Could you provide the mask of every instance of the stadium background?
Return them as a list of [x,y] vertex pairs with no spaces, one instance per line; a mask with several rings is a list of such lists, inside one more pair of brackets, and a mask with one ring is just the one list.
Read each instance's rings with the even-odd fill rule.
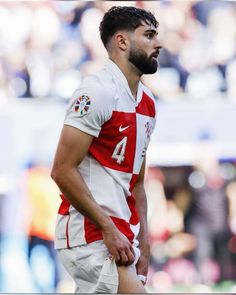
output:
[[[73,284],[52,252],[54,222],[59,200],[56,188],[49,176],[54,153],[62,125],[68,99],[79,84],[83,76],[100,68],[107,56],[99,39],[98,26],[104,12],[113,5],[133,5],[151,10],[156,16],[160,24],[160,37],[163,47],[159,60],[160,68],[155,75],[144,77],[144,81],[158,99],[158,111],[157,124],[148,153],[148,168],[146,184],[149,206],[149,221],[151,248],[151,261],[147,289],[152,292],[236,292],[236,119],[236,3],[232,1],[162,1],[60,1],[0,2],[0,256],[0,292],[73,292]],[[208,177],[211,184],[206,188]],[[28,259],[29,248],[33,251]],[[201,231],[194,231],[200,225]]]

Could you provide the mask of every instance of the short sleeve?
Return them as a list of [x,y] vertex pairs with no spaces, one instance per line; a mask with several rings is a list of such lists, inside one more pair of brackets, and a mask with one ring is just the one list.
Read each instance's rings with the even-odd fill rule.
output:
[[64,122],[65,125],[69,125],[79,129],[84,132],[96,137],[98,137],[102,126],[112,115],[112,95],[105,89],[96,80],[94,81],[90,79],[90,81],[84,81],[81,86],[73,95],[67,111],[66,116]]

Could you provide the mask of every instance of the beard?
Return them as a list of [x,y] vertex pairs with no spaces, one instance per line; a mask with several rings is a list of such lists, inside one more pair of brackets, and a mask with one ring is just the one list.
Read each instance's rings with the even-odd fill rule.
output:
[[148,57],[146,53],[143,50],[139,49],[133,49],[131,48],[128,60],[143,74],[152,74],[156,72],[158,68],[158,64],[157,60],[152,58],[152,56]]

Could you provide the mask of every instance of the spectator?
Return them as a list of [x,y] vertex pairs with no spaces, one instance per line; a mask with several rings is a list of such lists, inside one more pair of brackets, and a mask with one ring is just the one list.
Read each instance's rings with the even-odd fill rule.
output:
[[54,230],[56,219],[56,209],[59,204],[58,191],[56,187],[49,177],[51,171],[47,167],[40,165],[33,165],[27,172],[27,185],[28,189],[29,211],[29,226],[28,249],[28,255],[29,263],[32,268],[33,279],[40,292],[47,292],[48,290],[39,279],[34,274],[34,269],[32,266],[32,255],[35,248],[40,245],[45,248],[48,253],[53,266],[52,283],[53,288],[52,291],[56,292],[59,281],[59,269],[58,260],[54,246]]
[[186,218],[186,230],[195,236],[197,241],[197,246],[193,254],[193,261],[195,262],[199,275],[198,280],[200,283],[211,284],[224,279],[228,279],[226,273],[226,268],[230,258],[227,245],[230,235],[228,224],[228,205],[225,190],[226,183],[224,178],[222,177],[218,161],[206,139],[202,143],[199,159],[196,163],[194,171],[190,174],[189,181],[190,185],[192,188],[192,203]]

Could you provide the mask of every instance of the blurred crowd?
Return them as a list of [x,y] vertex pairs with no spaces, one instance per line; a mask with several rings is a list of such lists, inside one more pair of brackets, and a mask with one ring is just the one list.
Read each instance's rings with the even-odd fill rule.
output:
[[[200,144],[196,162],[189,166],[164,167],[149,167],[146,179],[146,188],[149,206],[149,213],[148,217],[151,246],[151,262],[149,272],[148,286],[152,292],[171,292],[175,291],[190,292],[212,292],[225,291],[228,283],[227,291],[235,292],[236,270],[236,213],[235,209],[236,191],[236,162],[220,162],[208,140],[204,139]],[[219,285],[223,286],[221,291]]]
[[[159,57],[159,69],[157,73],[143,78],[144,82],[159,100],[170,103],[186,100],[211,101],[223,100],[236,103],[236,1],[177,1],[161,0],[157,1],[58,1],[0,2],[0,109],[10,102],[22,99],[32,101],[42,98],[48,101],[67,101],[78,86],[83,76],[101,68],[107,55],[100,40],[98,27],[105,11],[114,5],[134,5],[149,10],[155,14],[160,24],[159,35],[163,48]],[[202,149],[196,162],[191,165],[174,167],[156,166],[149,167],[146,178],[146,186],[149,205],[149,223],[151,247],[151,260],[147,288],[151,292],[204,292],[219,291],[213,286],[223,283],[221,291],[229,290],[236,293],[236,161],[220,162],[206,141],[202,141]],[[0,170],[0,254],[4,253],[0,262],[0,292],[73,292],[73,284],[61,266],[53,248],[53,231],[59,199],[57,189],[50,179],[50,167],[44,164],[37,163],[20,169],[20,178],[15,181],[21,188],[16,190],[14,198],[22,196],[21,202],[17,206],[8,196],[7,184],[3,180]],[[18,206],[18,221],[23,216],[21,231],[27,236],[21,244],[21,252],[10,253],[17,248],[4,226],[15,218],[9,217],[9,207]],[[23,272],[12,271],[16,268],[16,260]],[[36,140],[39,127],[35,127],[36,133],[31,141]],[[21,285],[15,286],[11,283],[13,279]]]
[[[79,84],[82,76],[99,68],[107,56],[99,37],[98,27],[104,12],[115,3],[111,1],[34,1],[30,2],[1,2],[0,9],[0,104],[13,97],[53,97],[68,99],[73,91]],[[188,93],[193,99],[211,99],[224,98],[235,101],[236,91],[236,3],[232,1],[172,1],[165,0],[161,1],[116,1],[115,5],[135,5],[151,11],[155,14],[160,24],[160,37],[163,47],[160,57],[160,68],[156,75],[144,77],[145,82],[160,99],[175,101],[183,99],[182,93]]]

